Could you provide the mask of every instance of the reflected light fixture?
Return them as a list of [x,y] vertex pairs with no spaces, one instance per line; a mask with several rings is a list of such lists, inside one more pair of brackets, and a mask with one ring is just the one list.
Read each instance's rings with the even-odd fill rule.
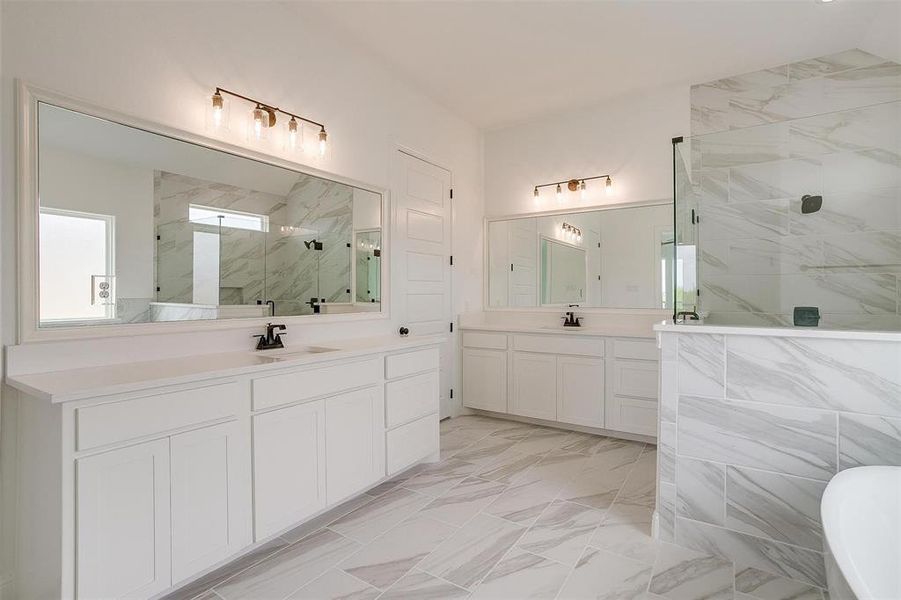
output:
[[297,146],[298,130],[298,124],[296,118],[292,116],[288,124],[288,145],[291,150],[295,150]]
[[213,126],[217,128],[223,125],[225,120],[224,102],[223,93],[250,103],[254,106],[252,113],[252,137],[258,140],[262,138],[266,129],[274,127],[277,123],[277,113],[281,113],[291,118],[287,123],[288,146],[292,150],[298,148],[302,122],[319,128],[319,156],[323,158],[326,154],[327,133],[324,124],[280,108],[223,88],[217,87],[211,97]]
[[320,158],[324,157],[326,153],[327,134],[323,126],[320,131],[318,136],[319,142],[318,148]]
[[579,191],[581,200],[586,200],[588,196],[587,186],[586,182],[594,180],[605,179],[605,188],[607,197],[613,195],[613,186],[612,175],[602,175],[580,178],[576,178],[564,181],[546,183],[535,185],[533,189],[533,196],[537,202],[539,198],[539,192],[540,188],[554,186],[556,190],[556,198],[558,202],[563,202],[563,192],[562,185],[566,183],[567,189],[571,192]]
[[217,128],[221,126],[223,120],[224,102],[222,95],[217,88],[211,99],[212,103],[212,111],[214,126]]
[[253,134],[256,139],[261,139],[262,135],[263,129],[264,116],[262,107],[258,104],[254,109],[252,114],[253,118]]

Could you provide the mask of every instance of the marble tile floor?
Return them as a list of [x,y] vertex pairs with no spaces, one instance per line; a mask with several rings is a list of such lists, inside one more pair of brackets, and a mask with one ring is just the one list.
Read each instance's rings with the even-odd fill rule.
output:
[[483,600],[555,599],[718,600],[829,600],[821,590],[729,561],[653,540],[649,535],[655,499],[656,447],[646,444],[477,416],[464,416],[441,422],[441,461],[412,468],[172,594],[166,600],[478,599]]

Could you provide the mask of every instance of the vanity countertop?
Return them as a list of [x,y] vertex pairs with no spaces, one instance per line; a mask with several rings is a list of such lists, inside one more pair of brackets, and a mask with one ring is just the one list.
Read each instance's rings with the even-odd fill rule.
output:
[[[399,351],[438,344],[445,340],[443,336],[428,336],[404,338],[392,336],[344,340],[306,346],[289,347],[284,350],[217,353],[78,369],[28,374],[6,377],[7,384],[35,398],[57,403],[108,395],[141,391],[164,386],[188,383],[216,378],[252,374],[263,374],[292,367],[351,358],[384,352]],[[309,352],[304,349],[322,347],[332,349],[326,352]]]
[[468,323],[460,326],[460,330],[538,334],[559,334],[575,336],[602,337],[628,337],[654,339],[655,333],[650,325],[629,323],[630,324],[608,324],[601,327],[590,327],[586,326],[576,327],[529,325],[512,325],[477,323]]

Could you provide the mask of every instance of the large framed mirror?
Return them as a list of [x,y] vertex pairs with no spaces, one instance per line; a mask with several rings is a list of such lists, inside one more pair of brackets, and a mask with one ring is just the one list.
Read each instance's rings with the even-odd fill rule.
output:
[[385,190],[294,169],[290,164],[197,138],[187,139],[77,107],[26,87],[25,129],[30,138],[22,140],[32,159],[29,193],[22,197],[23,226],[33,232],[33,278],[21,277],[32,311],[27,315],[37,332],[161,323],[297,317],[355,313],[382,314],[383,252],[383,215],[386,210]]
[[668,309],[672,308],[674,259],[673,252],[672,202],[653,202],[546,214],[487,219],[487,279],[486,306],[490,309],[518,309],[557,308],[575,305],[584,308],[630,309]]

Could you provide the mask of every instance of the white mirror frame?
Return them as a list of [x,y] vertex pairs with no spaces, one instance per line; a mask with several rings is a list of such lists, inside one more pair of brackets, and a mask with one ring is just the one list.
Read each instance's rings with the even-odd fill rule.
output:
[[[655,206],[673,206],[673,199],[659,199],[624,203],[574,207],[543,211],[486,217],[483,223],[484,254],[483,259],[483,311],[488,312],[545,312],[560,313],[560,306],[537,305],[530,307],[491,307],[489,290],[490,278],[490,263],[488,237],[489,224],[493,222],[532,218],[536,218],[631,208],[637,208]],[[579,312],[583,314],[639,314],[671,316],[673,311],[669,309],[647,308],[594,307],[580,307]]]
[[[59,340],[175,333],[261,327],[273,319],[255,317],[215,320],[179,321],[43,328],[39,327],[39,269],[38,106],[42,102],[145,131],[300,173],[322,178],[380,194],[382,199],[381,212],[382,247],[390,249],[390,207],[389,190],[311,167],[211,138],[170,127],[111,110],[17,80],[18,131],[17,142],[18,250],[17,273],[18,299],[18,343]],[[312,324],[383,319],[389,319],[390,251],[381,258],[381,310],[355,313],[286,316],[277,318],[287,324]]]

